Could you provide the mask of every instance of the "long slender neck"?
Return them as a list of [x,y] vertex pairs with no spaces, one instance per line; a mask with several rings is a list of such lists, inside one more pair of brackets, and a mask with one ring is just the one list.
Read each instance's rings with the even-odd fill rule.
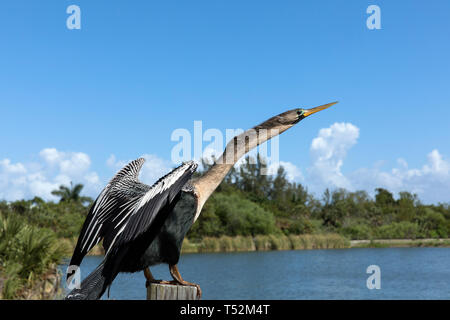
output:
[[218,158],[216,162],[204,175],[192,183],[199,195],[199,204],[197,213],[195,219],[197,219],[202,207],[206,201],[223,180],[234,165],[241,157],[254,148],[275,136],[280,134],[291,127],[296,123],[284,124],[283,117],[288,112],[273,117],[233,138],[227,145],[222,155]]

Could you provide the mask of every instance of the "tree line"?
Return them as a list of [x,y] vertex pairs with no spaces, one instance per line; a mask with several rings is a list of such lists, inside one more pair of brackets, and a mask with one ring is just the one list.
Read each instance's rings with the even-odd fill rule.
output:
[[[406,191],[400,193],[396,200],[393,193],[383,188],[376,188],[374,198],[370,197],[367,191],[359,191],[351,192],[344,189],[325,190],[320,198],[316,197],[301,184],[289,181],[286,176],[286,171],[281,165],[275,175],[262,175],[263,170],[266,165],[264,159],[257,155],[256,160],[246,156],[244,164],[237,168],[233,168],[204,207],[202,214],[188,236],[193,237],[224,235],[248,235],[278,233],[293,234],[338,233],[350,239],[446,238],[450,233],[450,205],[442,203],[431,205],[422,204],[417,195]],[[203,169],[198,175],[209,169],[210,165],[203,160]]]
[[[320,197],[315,196],[302,184],[289,181],[286,176],[286,170],[280,165],[275,175],[262,175],[265,164],[264,160],[259,156],[255,159],[247,157],[242,165],[232,169],[205,205],[199,219],[189,232],[188,237],[198,239],[204,237],[235,236],[239,235],[248,236],[275,234],[305,234],[338,233],[350,239],[445,238],[450,234],[450,205],[443,203],[428,205],[422,204],[418,196],[407,191],[401,192],[397,198],[388,190],[381,188],[375,189],[375,196],[371,197],[366,191],[351,192],[344,189],[326,189]],[[0,215],[7,217],[11,215],[19,215],[32,225],[51,230],[59,237],[77,237],[93,199],[81,195],[83,185],[77,184],[69,187],[63,186],[51,193],[60,198],[59,202],[45,201],[37,197],[30,200],[21,200],[12,202],[0,201]],[[202,175],[211,165],[204,161],[202,168],[196,173],[196,177]]]

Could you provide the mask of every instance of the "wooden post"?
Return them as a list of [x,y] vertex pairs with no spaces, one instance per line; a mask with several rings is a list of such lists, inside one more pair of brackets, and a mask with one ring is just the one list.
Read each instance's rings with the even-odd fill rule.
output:
[[167,284],[161,284],[151,283],[147,288],[147,300],[197,300],[197,288],[193,286],[186,286]]

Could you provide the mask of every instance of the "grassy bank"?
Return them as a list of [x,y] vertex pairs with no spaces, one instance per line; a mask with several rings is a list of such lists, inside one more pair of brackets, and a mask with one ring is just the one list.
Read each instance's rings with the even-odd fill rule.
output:
[[[182,253],[233,252],[259,251],[282,250],[298,250],[321,249],[363,248],[411,247],[450,247],[450,239],[387,239],[365,240],[349,240],[339,234],[327,234],[283,235],[259,235],[254,237],[248,236],[237,236],[205,237],[200,240],[194,240],[185,238],[182,248]],[[104,255],[103,247],[99,244],[90,251],[88,255]],[[70,239],[61,239],[65,246],[72,247],[72,252],[76,242],[76,238]]]
[[[200,240],[184,239],[182,249],[182,253],[230,252],[258,251],[281,250],[293,250],[316,249],[329,249],[350,248],[350,240],[337,234],[313,234],[311,235],[258,235],[254,237],[248,236],[237,236],[205,237]],[[76,238],[60,239],[63,244],[71,248],[70,253],[71,254],[76,244]],[[93,248],[88,255],[104,255],[104,250],[100,243]]]
[[236,236],[234,237],[224,236],[216,238],[212,237],[206,237],[199,241],[195,241],[187,239],[183,241],[182,253],[224,252],[255,251],[282,250],[324,249],[331,249],[346,248],[350,247],[350,242],[345,238],[336,234],[313,234],[311,235],[259,235],[254,237],[248,236]]
[[450,239],[376,239],[372,240],[351,240],[349,245],[353,248],[377,248],[400,247],[450,247]]

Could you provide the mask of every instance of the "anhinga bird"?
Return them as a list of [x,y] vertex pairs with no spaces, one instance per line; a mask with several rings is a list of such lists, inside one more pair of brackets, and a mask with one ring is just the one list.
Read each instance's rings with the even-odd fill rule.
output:
[[[183,280],[178,270],[177,266],[184,237],[199,216],[203,206],[212,193],[219,185],[236,162],[246,153],[260,144],[285,131],[303,119],[336,103],[336,102],[309,109],[295,109],[279,114],[235,137],[227,145],[222,155],[204,175],[194,181],[190,180],[197,166],[193,161],[186,162],[159,180],[151,187],[138,181],[139,172],[145,160],[141,158],[131,162],[118,172],[103,190],[92,205],[83,226],[70,263],[71,269],[77,268],[88,251],[101,240],[106,253],[102,262],[81,284],[79,288],[72,290],[65,299],[99,299],[110,285],[119,272],[132,272],[143,271],[148,282],[170,283],[196,286],[201,296],[200,286]],[[154,280],[149,267],[161,263],[168,263],[173,282]],[[76,271],[67,274],[68,278]]]

